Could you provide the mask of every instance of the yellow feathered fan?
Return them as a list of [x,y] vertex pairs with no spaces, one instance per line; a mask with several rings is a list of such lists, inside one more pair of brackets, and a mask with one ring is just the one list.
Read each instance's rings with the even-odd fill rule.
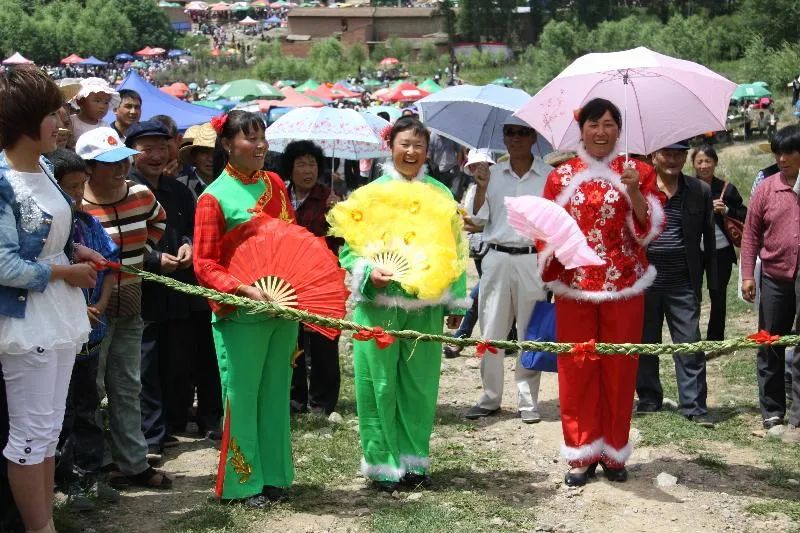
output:
[[457,212],[458,206],[450,196],[436,187],[425,183],[394,180],[389,182],[371,184],[354,191],[349,198],[333,207],[328,215],[332,235],[342,237],[356,254],[371,261],[373,265],[393,273],[393,279],[399,283],[405,291],[422,299],[438,299],[466,269],[467,249],[462,236],[462,221]]

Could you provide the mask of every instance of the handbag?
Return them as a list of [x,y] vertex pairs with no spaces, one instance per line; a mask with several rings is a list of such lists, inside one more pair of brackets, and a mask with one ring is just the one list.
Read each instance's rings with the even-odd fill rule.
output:
[[[744,222],[729,216],[723,214],[723,227],[729,239],[735,247],[741,247],[742,235],[744,227]],[[724,194],[730,182],[725,181],[719,200],[723,200]]]
[[[531,341],[555,341],[555,305],[547,300],[536,301],[524,338]],[[519,361],[524,368],[548,372],[557,372],[557,354],[549,352],[531,351],[523,351]]]

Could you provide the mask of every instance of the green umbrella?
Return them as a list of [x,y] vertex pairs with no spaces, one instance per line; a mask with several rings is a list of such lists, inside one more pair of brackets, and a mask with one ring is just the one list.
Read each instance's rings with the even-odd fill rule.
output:
[[244,101],[256,99],[283,99],[284,95],[270,84],[263,81],[251,79],[242,79],[226,83],[222,85],[216,90],[208,96],[207,100],[213,100],[224,99],[236,101]]
[[299,92],[305,92],[311,90],[315,90],[321,85],[313,79],[309,79],[295,89]]
[[741,84],[736,89],[731,97],[732,100],[751,99],[756,99],[764,97],[771,97],[772,93],[763,86],[755,84]]
[[389,116],[391,121],[395,121],[402,116],[402,110],[396,107],[392,106],[387,106],[383,105],[381,106],[373,106],[366,108],[366,112],[377,116],[378,113],[385,112]]
[[375,79],[365,79],[361,85],[366,88],[372,88],[380,86],[384,85],[382,84],[384,83],[380,81]]
[[285,80],[281,80],[278,82],[281,86],[282,87],[288,87],[286,86],[296,87],[298,84],[298,82],[294,80],[287,79]]
[[176,2],[163,1],[163,0],[157,5],[160,7],[170,7],[168,8],[182,7],[181,4],[175,3]]
[[496,85],[500,85],[508,87],[514,84],[513,80],[507,77],[501,77],[489,82],[492,84]]
[[764,87],[768,87],[768,83],[764,81],[755,81],[757,82],[753,82],[752,85],[756,85]]
[[428,78],[418,85],[419,88],[428,92],[429,93],[435,93],[444,89],[431,78]]
[[134,68],[147,68],[148,65],[145,63],[141,61],[135,61],[130,65]]
[[222,101],[199,100],[192,102],[193,104],[208,108],[221,110],[223,111],[227,111],[233,108],[236,105],[232,102],[223,103]]

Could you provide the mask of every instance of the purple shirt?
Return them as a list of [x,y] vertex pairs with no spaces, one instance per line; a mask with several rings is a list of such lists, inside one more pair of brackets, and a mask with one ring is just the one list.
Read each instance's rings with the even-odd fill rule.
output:
[[798,256],[800,252],[800,198],[788,184],[783,175],[779,172],[764,180],[755,191],[749,206],[744,228],[741,249],[742,279],[754,279],[756,256],[761,258],[763,272],[772,279],[789,282],[793,282],[797,274],[798,264]]

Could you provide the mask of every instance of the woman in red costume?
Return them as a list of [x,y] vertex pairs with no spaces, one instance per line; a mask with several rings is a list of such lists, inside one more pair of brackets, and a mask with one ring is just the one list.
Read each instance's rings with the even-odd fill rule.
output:
[[571,468],[564,478],[568,486],[582,486],[594,475],[597,464],[602,463],[606,479],[622,482],[628,478],[625,463],[632,452],[628,438],[639,356],[617,355],[597,355],[590,342],[636,343],[641,341],[644,299],[643,292],[655,278],[655,270],[646,259],[645,246],[661,232],[664,215],[654,169],[645,163],[616,156],[616,146],[622,127],[621,112],[611,101],[594,98],[576,113],[582,139],[577,156],[561,164],[550,173],[542,196],[562,206],[574,218],[592,248],[605,261],[605,265],[584,267],[568,270],[543,249],[542,277],[556,295],[556,337],[559,342],[588,343],[558,358],[559,393],[564,441],[561,451]]

